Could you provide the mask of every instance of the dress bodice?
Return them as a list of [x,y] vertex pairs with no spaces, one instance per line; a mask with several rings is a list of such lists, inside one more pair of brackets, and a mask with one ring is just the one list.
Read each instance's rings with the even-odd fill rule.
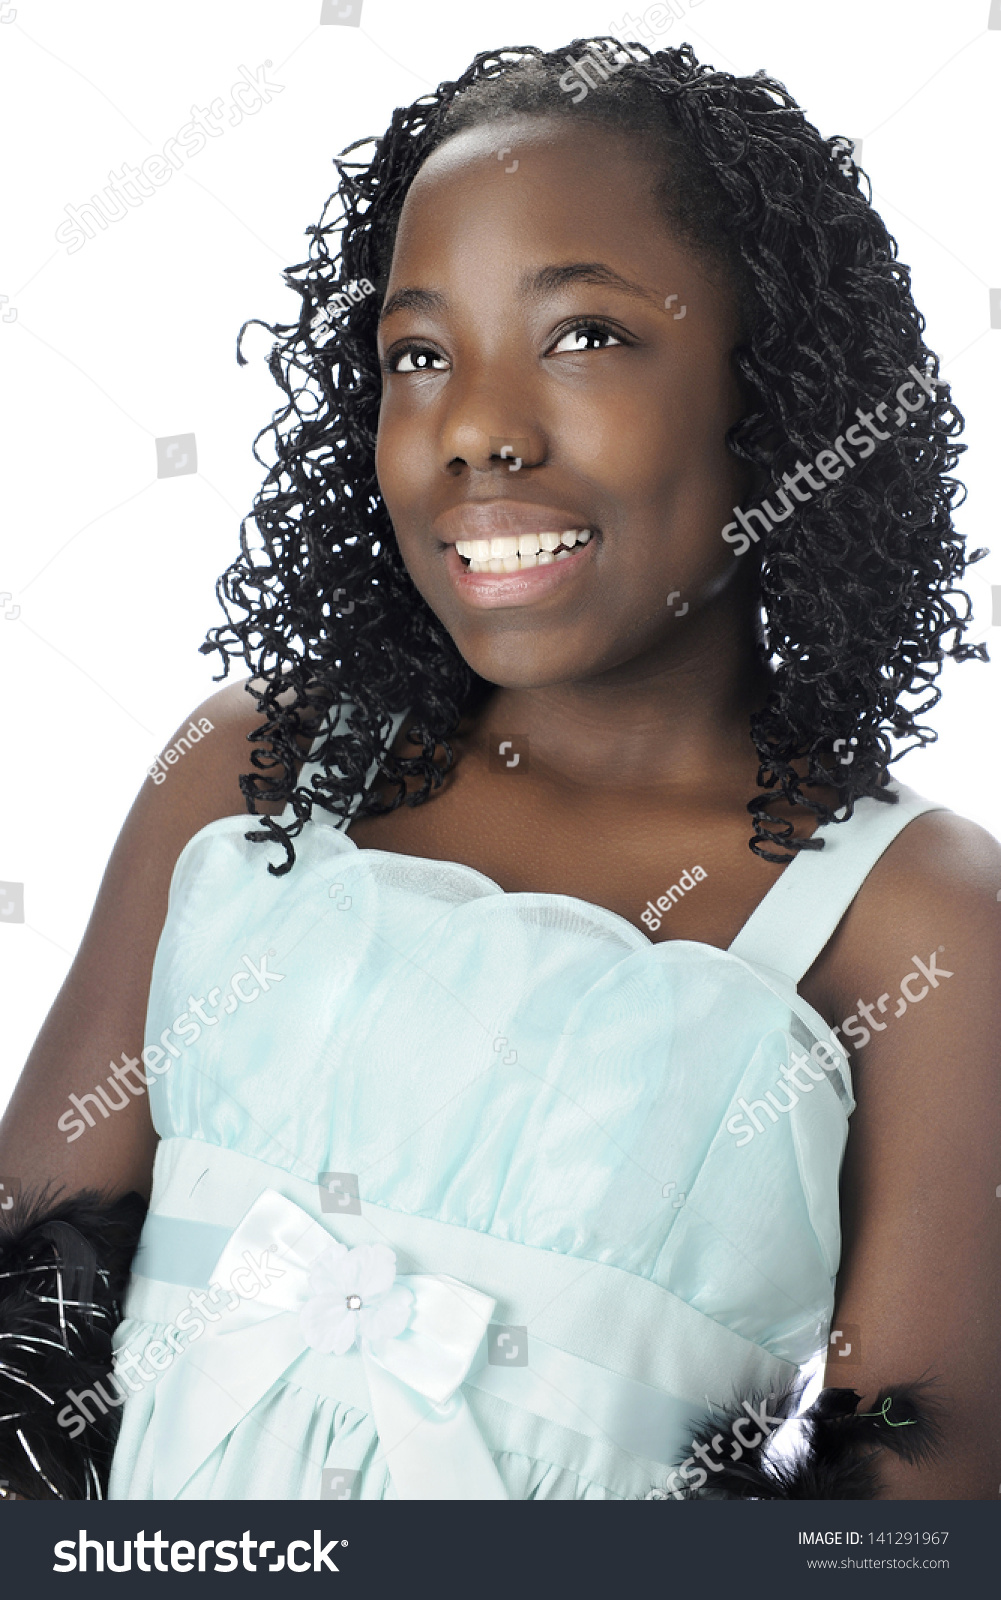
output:
[[[318,807],[297,840],[294,869],[279,879],[267,873],[268,847],[246,841],[247,816],[219,819],[194,836],[177,861],[151,985],[146,1039],[167,1051],[149,1093],[160,1144],[152,1208],[121,1338],[139,1347],[165,1320],[187,1275],[164,1266],[192,1223],[217,1228],[216,1245],[264,1188],[280,1190],[325,1227],[337,1228],[326,1194],[348,1196],[343,1217],[378,1218],[379,1236],[432,1271],[456,1262],[497,1300],[496,1323],[521,1327],[544,1348],[577,1342],[574,1357],[674,1397],[660,1449],[637,1449],[605,1422],[590,1439],[508,1390],[494,1393],[490,1361],[464,1387],[509,1497],[627,1497],[645,1492],[686,1449],[686,1415],[747,1385],[780,1384],[825,1346],[840,1252],[838,1178],[853,1101],[845,1050],[796,987],[883,848],[928,802],[900,788],[897,806],[861,801],[850,821],[825,831],[825,851],[801,855],[781,876],[728,951],[689,941],[652,942],[618,914],[565,895],[505,892],[473,868],[359,847]],[[338,1391],[337,1357],[308,1354],[313,1386],[283,1379],[288,1425],[306,1428],[312,1452],[261,1493],[315,1497],[317,1472],[355,1447],[358,1494],[394,1493],[365,1416],[364,1390]],[[155,1425],[153,1385],[128,1400],[111,1489],[118,1498],[154,1493],[145,1437]],[[176,1494],[236,1496],[252,1442],[240,1422]],[[583,1306],[565,1286],[575,1269],[629,1290]],[[557,1328],[546,1308],[546,1274],[575,1315]],[[194,1170],[223,1163],[229,1186],[189,1186]],[[662,1349],[684,1324],[685,1360],[665,1369]],[[506,1275],[504,1246],[520,1272],[533,1291],[521,1300]],[[642,1322],[642,1337],[610,1327],[616,1316]]]

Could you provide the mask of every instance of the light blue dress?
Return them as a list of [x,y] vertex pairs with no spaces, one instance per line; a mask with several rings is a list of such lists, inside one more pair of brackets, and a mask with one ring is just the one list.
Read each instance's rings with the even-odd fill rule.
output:
[[[831,1029],[796,990],[875,862],[907,821],[934,806],[900,786],[897,806],[862,800],[850,822],[825,830],[825,850],[800,855],[779,878],[728,951],[684,940],[654,943],[619,915],[567,895],[507,892],[469,866],[359,848],[317,807],[284,878],[265,871],[276,851],[245,841],[249,817],[222,818],[199,831],[179,855],[154,966],[146,1032],[152,1114],[160,1138],[151,1204],[116,1345],[124,1407],[110,1490],[112,1499],[420,1498],[631,1499],[662,1491],[707,1404],[779,1392],[826,1347],[840,1250],[838,1183],[853,1099],[846,1057]],[[790,1082],[781,1069],[816,1046],[812,1067]],[[332,1350],[345,1328],[357,1336],[347,1351]]]

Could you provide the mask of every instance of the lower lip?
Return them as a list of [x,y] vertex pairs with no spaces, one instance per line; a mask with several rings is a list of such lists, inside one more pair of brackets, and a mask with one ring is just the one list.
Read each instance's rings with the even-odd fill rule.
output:
[[590,557],[597,541],[593,532],[591,539],[563,559],[511,573],[472,572],[464,565],[454,545],[447,547],[445,557],[446,570],[460,597],[469,604],[484,608],[528,604],[544,598],[579,574]]

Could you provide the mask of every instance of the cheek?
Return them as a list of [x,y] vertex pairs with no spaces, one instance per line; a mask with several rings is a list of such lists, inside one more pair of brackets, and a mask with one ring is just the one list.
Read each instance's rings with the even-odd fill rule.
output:
[[415,578],[414,563],[419,561],[424,541],[410,538],[410,529],[419,523],[429,488],[428,478],[433,464],[430,450],[419,443],[412,429],[397,423],[391,417],[380,422],[375,455],[375,470],[380,493],[393,526],[400,552],[405,564]]
[[635,503],[666,495],[672,500],[681,492],[687,497],[700,482],[709,495],[721,472],[736,461],[725,445],[725,435],[736,415],[729,389],[694,373],[688,381],[647,387],[627,386],[568,407],[561,430],[566,458],[576,472],[612,493],[618,501]]
[[384,480],[402,494],[406,494],[407,485],[422,472],[426,474],[433,459],[433,441],[435,436],[434,411],[427,395],[422,395],[419,385],[414,391],[388,387],[383,391],[377,428],[375,457],[377,475],[381,484]]
[[407,442],[404,431],[384,409],[380,415],[375,454],[375,469],[380,492],[391,514],[395,505],[402,501],[408,481],[412,481],[412,475],[406,471]]

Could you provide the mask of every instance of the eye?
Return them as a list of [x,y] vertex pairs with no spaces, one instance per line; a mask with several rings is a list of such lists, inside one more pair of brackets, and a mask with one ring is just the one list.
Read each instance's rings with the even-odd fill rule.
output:
[[604,324],[591,319],[578,322],[565,331],[547,353],[572,353],[609,348],[615,345],[621,345],[626,342]]
[[385,359],[384,366],[386,371],[392,373],[416,373],[447,370],[448,361],[432,348],[415,344],[396,351]]

